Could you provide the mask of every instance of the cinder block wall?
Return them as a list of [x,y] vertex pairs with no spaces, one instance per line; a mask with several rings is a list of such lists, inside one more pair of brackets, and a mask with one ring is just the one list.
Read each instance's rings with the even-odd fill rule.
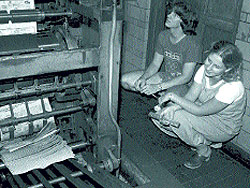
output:
[[123,40],[122,55],[121,74],[128,72],[138,70],[144,70],[146,63],[146,57],[148,37],[149,22],[150,12],[150,8],[151,0],[139,0],[135,1],[125,1],[125,10],[124,33]]
[[243,54],[244,61],[243,64],[243,82],[247,92],[247,96],[248,100],[246,113],[244,117],[244,125],[242,130],[238,137],[233,140],[233,142],[247,152],[250,153],[250,0],[243,0],[243,4],[241,14],[241,18],[238,29],[236,44],[240,49]]

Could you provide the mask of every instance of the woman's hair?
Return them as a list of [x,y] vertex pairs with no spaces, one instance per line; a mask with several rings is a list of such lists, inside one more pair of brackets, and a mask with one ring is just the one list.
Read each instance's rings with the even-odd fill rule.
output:
[[230,82],[231,81],[236,81],[241,79],[242,69],[242,59],[243,61],[242,55],[240,51],[236,45],[228,41],[218,41],[213,43],[210,49],[207,51],[210,53],[215,53],[219,55],[222,59],[223,64],[225,65],[226,69],[225,73],[222,76],[222,78],[226,81]]
[[199,21],[198,22],[198,18],[196,14],[196,13],[191,10],[191,6],[183,2],[176,2],[174,3],[168,3],[166,6],[166,17],[167,19],[167,15],[171,14],[174,11],[182,20],[181,26],[183,30],[184,33],[188,35],[196,35],[196,34],[195,30],[197,26]]

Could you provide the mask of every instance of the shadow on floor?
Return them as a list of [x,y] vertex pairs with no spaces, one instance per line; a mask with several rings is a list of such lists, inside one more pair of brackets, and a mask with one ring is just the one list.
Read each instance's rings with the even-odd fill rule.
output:
[[210,161],[206,163],[201,167],[199,169],[193,170],[188,169],[183,166],[184,161],[190,157],[193,153],[187,145],[178,139],[167,136],[154,125],[148,117],[148,114],[157,103],[157,100],[153,98],[122,90],[119,101],[120,101],[119,108],[119,124],[122,131],[133,139],[150,155],[155,159],[174,176],[175,176],[184,187],[191,188],[250,188],[250,170],[224,153],[219,149],[213,151]]

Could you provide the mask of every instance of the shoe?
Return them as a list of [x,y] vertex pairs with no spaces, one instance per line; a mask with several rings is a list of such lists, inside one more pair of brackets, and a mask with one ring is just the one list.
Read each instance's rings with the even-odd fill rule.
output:
[[220,142],[216,143],[213,143],[209,146],[215,149],[218,149],[222,147],[222,143]]
[[197,151],[198,150],[194,147],[191,147],[192,152],[193,151]]
[[209,155],[208,157],[197,155],[199,154],[196,154],[191,157],[193,158],[191,158],[187,161],[184,163],[184,166],[187,168],[192,169],[196,169],[200,167],[203,163],[209,161],[210,157]]

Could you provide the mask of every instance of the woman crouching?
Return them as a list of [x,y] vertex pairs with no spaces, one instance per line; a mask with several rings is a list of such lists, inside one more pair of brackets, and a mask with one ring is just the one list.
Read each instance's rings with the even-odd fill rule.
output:
[[[193,157],[184,163],[184,166],[191,169],[195,169],[200,167],[204,161],[209,161],[211,154],[211,147],[215,147],[235,137],[239,132],[242,126],[242,118],[244,114],[246,105],[246,95],[243,84],[240,80],[242,60],[242,56],[238,48],[232,43],[225,41],[220,41],[213,44],[206,59],[195,75],[193,84],[191,86],[188,92],[183,98],[173,93],[167,93],[166,95],[159,98],[159,105],[171,101],[171,105],[157,111],[161,118],[165,118],[176,121],[180,123],[180,127],[177,128],[170,126],[168,130],[164,129],[163,131],[171,136],[176,136],[192,147],[193,147],[196,153]],[[160,128],[162,127],[160,122],[156,120],[152,121]]]

